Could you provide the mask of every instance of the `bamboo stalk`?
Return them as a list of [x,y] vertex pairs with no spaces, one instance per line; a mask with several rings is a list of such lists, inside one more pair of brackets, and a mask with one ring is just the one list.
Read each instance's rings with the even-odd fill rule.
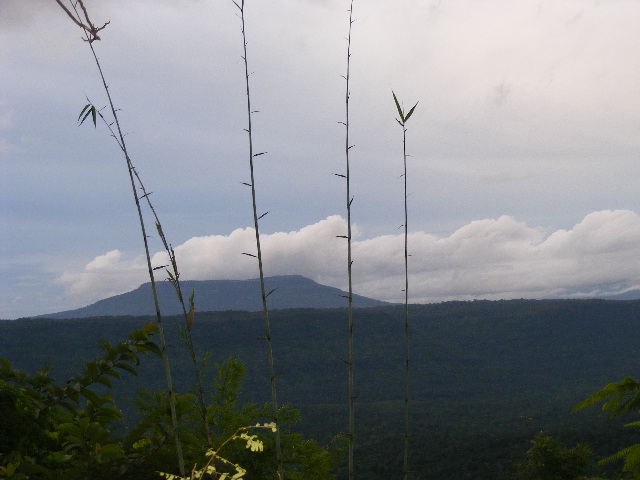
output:
[[[97,32],[103,29],[107,24],[100,28],[94,27],[84,6],[82,0],[71,2],[71,6],[75,13],[76,19],[60,0],[55,0],[74,21],[78,25],[84,30],[86,42],[89,46],[99,72],[102,83],[108,99],[110,109],[113,116],[117,135],[113,135],[123,152],[126,163],[142,235],[146,259],[158,325],[158,331],[160,339],[163,364],[166,377],[173,432],[175,441],[178,465],[181,476],[185,475],[184,461],[178,426],[174,392],[160,309],[148,242],[148,238],[139,198],[137,193],[134,167],[130,158],[115,106],[103,71],[100,62],[93,46],[93,42],[99,39]],[[80,15],[77,8],[78,4],[84,13],[84,20]],[[95,109],[94,111],[94,123],[95,121]]]
[[[259,221],[264,215],[258,216],[255,183],[254,158],[267,152],[254,153],[253,144],[252,113],[248,62],[247,53],[247,42],[245,22],[245,1],[242,0],[240,4],[232,0],[240,12],[241,28],[243,39],[243,57],[245,72],[248,126],[246,130],[248,134],[249,152],[250,182],[255,236],[262,303],[262,313],[265,331],[265,338],[270,385],[272,409],[272,420],[279,427],[279,411],[277,399],[276,377],[274,365],[267,298],[272,292],[266,293],[261,244],[260,240]],[[275,431],[275,439],[277,470],[277,477],[283,480],[283,463],[281,445],[280,427]]]

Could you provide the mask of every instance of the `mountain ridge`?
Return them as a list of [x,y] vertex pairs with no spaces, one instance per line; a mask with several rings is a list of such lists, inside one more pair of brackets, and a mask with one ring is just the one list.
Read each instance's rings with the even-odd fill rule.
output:
[[[259,278],[246,280],[191,280],[181,281],[181,288],[185,297],[195,290],[195,304],[197,312],[214,311],[260,311],[262,306]],[[269,296],[269,308],[275,310],[297,308],[335,308],[346,307],[346,292],[336,288],[323,285],[300,275],[283,275],[264,278],[267,291],[273,290],[273,294]],[[132,291],[106,298],[81,308],[36,316],[31,318],[84,318],[106,316],[142,316],[155,315],[155,310],[152,300],[150,283],[146,282]],[[177,300],[174,288],[168,281],[156,282],[161,312],[165,315],[178,315],[182,313],[181,306]],[[389,305],[391,303],[353,294],[353,304],[355,308]]]

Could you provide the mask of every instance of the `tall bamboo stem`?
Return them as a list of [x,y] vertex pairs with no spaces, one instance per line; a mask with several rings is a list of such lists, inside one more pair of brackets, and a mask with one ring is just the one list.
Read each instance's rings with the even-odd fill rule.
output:
[[[99,40],[97,33],[100,29],[95,28],[88,18],[88,13],[81,0],[70,3],[76,15],[77,21],[73,16],[70,11],[58,0],[58,3],[72,19],[77,24],[84,29],[86,42],[89,46],[96,64],[109,104],[116,128],[117,136],[114,135],[123,153],[126,163],[140,225],[148,270],[152,291],[161,346],[163,364],[166,376],[169,402],[179,470],[182,476],[186,475],[181,442],[179,436],[177,417],[175,405],[175,393],[173,387],[161,315],[152,265],[144,219],[139,198],[137,194],[135,178],[134,179],[135,170],[128,152],[115,106],[111,96],[107,82],[98,57],[93,46],[94,40]],[[86,24],[85,24],[76,7],[80,6],[83,11]]]
[[[257,211],[254,165],[254,158],[264,153],[254,153],[252,135],[252,116],[249,74],[247,54],[247,42],[245,24],[245,0],[240,3],[233,1],[240,11],[241,27],[243,39],[243,56],[245,72],[248,126],[247,131],[248,135],[249,151],[250,181],[255,235],[261,294],[262,304],[262,313],[265,330],[265,339],[267,350],[267,358],[270,382],[272,410],[272,419],[279,426],[279,410],[277,400],[276,377],[274,365],[267,297],[271,292],[267,293],[265,288],[263,264],[259,225],[259,220],[263,215],[259,217]],[[275,431],[275,439],[277,470],[278,479],[283,479],[283,466],[281,446],[280,427]]]
[[352,238],[351,207],[353,200],[350,188],[350,151],[353,146],[350,142],[350,125],[349,108],[350,92],[349,88],[350,84],[351,33],[353,22],[353,0],[351,0],[349,11],[349,27],[347,40],[348,44],[347,53],[347,66],[345,78],[346,82],[345,101],[345,108],[346,118],[344,123],[346,128],[345,143],[346,171],[346,198],[347,220],[347,265],[348,287],[348,362],[348,412],[349,416],[348,425],[348,480],[353,480],[354,476],[355,418],[354,365],[353,318],[352,259]]

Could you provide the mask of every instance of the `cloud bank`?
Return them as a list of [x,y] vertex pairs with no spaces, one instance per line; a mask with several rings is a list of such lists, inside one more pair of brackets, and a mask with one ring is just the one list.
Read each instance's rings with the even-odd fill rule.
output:
[[[579,297],[623,291],[640,286],[640,270],[634,260],[640,257],[640,216],[629,210],[605,210],[589,214],[571,229],[550,231],[540,227],[531,227],[509,216],[474,221],[458,229],[449,236],[437,236],[422,231],[410,233],[410,298],[415,304],[448,300]],[[266,276],[300,274],[320,283],[344,289],[346,285],[346,242],[338,236],[346,233],[346,221],[337,214],[299,230],[261,235]],[[255,234],[252,228],[234,230],[231,234],[194,237],[174,248],[183,280],[244,279],[257,277],[256,259],[243,253],[255,254]],[[354,261],[354,293],[395,302],[404,300],[403,234],[385,235],[367,239],[354,227],[353,257]],[[88,303],[133,289],[146,280],[146,266],[142,256],[127,260],[117,249],[92,259],[81,272],[66,272],[57,278],[57,283],[64,286],[68,296]],[[167,254],[158,251],[153,257],[154,267],[167,263]]]

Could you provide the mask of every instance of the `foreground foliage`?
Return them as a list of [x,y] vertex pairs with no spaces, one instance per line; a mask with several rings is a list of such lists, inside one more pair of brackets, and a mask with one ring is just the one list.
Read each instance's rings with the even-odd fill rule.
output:
[[[615,417],[628,414],[636,416],[640,413],[640,383],[630,377],[625,377],[619,383],[613,382],[608,384],[603,389],[596,392],[590,396],[574,408],[577,410],[593,406],[603,401],[602,411],[608,413],[610,417]],[[623,460],[623,471],[633,475],[633,478],[640,479],[640,442],[636,444],[626,447],[602,460],[601,463],[608,463]],[[640,420],[625,424],[625,427],[640,427]]]
[[[19,480],[32,478],[45,479],[158,479],[158,473],[175,471],[175,448],[169,403],[166,392],[139,391],[134,403],[139,419],[133,428],[125,429],[122,424],[122,412],[116,407],[114,395],[110,391],[122,372],[137,375],[142,355],[150,353],[160,355],[159,347],[151,340],[157,328],[151,324],[130,334],[129,339],[114,345],[102,342],[103,357],[86,363],[83,373],[59,385],[49,374],[51,368],[45,368],[33,375],[16,370],[8,360],[0,358],[0,478]],[[220,446],[237,437],[254,446],[261,445],[266,453],[274,448],[272,436],[268,435],[243,433],[248,427],[271,415],[270,405],[238,404],[238,396],[245,373],[245,367],[237,360],[229,359],[216,366],[217,372],[206,409],[208,421],[212,427],[214,445]],[[294,433],[288,433],[282,436],[286,479],[331,479],[332,459],[328,451]],[[206,453],[214,451],[207,447],[202,419],[196,397],[190,394],[176,395],[175,401],[179,422],[179,433],[187,465],[203,466],[221,458]],[[230,444],[225,447],[224,462],[239,466],[253,478],[271,478],[276,471],[275,456],[249,450],[243,445]],[[279,409],[279,417],[285,426],[297,419],[297,411],[285,405]],[[276,425],[267,424],[268,430],[274,429]]]
[[543,433],[539,433],[531,442],[531,446],[525,455],[525,460],[517,465],[517,473],[515,477],[518,480],[579,480],[586,479],[585,475],[593,464],[592,453],[588,445],[582,443],[570,448],[564,447],[558,440]]
[[[413,357],[412,444],[416,446],[410,462],[411,472],[420,478],[492,480],[510,480],[515,470],[513,463],[522,459],[533,437],[540,431],[559,439],[564,445],[589,444],[597,461],[638,442],[635,427],[623,428],[618,418],[609,419],[590,408],[571,414],[573,406],[611,381],[638,367],[635,355],[611,355],[612,351],[633,352],[639,331],[640,302],[514,300],[490,302],[455,302],[411,307]],[[282,310],[273,312],[273,331],[287,346],[280,359],[282,393],[300,408],[300,418],[294,429],[325,444],[346,426],[343,371],[338,366],[346,353],[343,338],[344,310]],[[365,382],[359,384],[359,433],[356,454],[358,477],[373,480],[402,476],[402,450],[397,439],[402,432],[402,332],[396,326],[402,323],[403,306],[354,310],[361,324],[361,346],[355,353]],[[14,360],[14,367],[35,375],[41,365],[50,364],[57,379],[72,377],[83,360],[98,356],[97,338],[116,342],[154,317],[105,317],[69,320],[29,319],[0,323],[0,356]],[[268,395],[268,386],[262,375],[265,359],[259,313],[236,312],[196,313],[194,325],[196,348],[203,351],[215,344],[209,361],[225,365],[229,356],[241,358],[246,375],[237,394],[235,414],[252,401],[256,411]],[[149,391],[134,402],[153,407],[150,395],[163,385],[163,373],[155,356],[145,356],[136,377],[125,373],[112,390],[129,430],[120,430],[120,435],[129,434],[150,411],[134,414],[133,392],[145,385]],[[190,392],[193,375],[187,352],[176,326],[180,316],[165,321],[178,392]],[[207,404],[222,412],[213,383],[217,372],[206,370]],[[598,466],[591,474],[612,479],[622,470],[622,461]],[[239,427],[270,421],[269,417],[237,421]],[[237,445],[253,461],[262,462],[267,453],[252,453]],[[340,460],[336,474],[346,473],[346,459]],[[229,437],[216,436],[214,446]],[[163,471],[178,473],[173,467]],[[218,418],[217,425],[227,422]]]

